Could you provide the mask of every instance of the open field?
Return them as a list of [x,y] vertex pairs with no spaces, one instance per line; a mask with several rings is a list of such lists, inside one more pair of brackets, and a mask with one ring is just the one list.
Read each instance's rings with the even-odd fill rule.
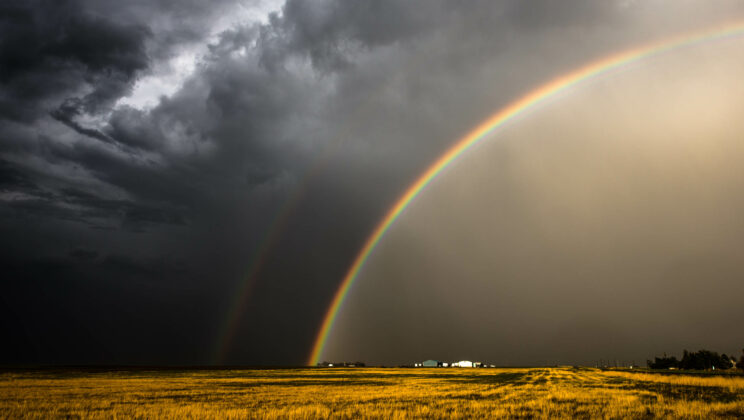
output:
[[110,418],[114,417],[139,418],[167,417],[172,418],[279,418],[440,417],[637,418],[660,417],[693,418],[721,418],[744,417],[744,377],[669,375],[576,368],[473,369],[413,369],[341,368],[321,369],[252,370],[132,370],[114,371],[76,370],[16,371],[0,373],[0,418]]

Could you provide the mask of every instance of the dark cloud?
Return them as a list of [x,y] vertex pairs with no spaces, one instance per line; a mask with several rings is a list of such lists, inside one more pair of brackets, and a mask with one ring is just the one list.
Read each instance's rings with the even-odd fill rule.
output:
[[64,124],[82,135],[108,143],[113,143],[112,139],[107,136],[99,130],[83,127],[82,125],[75,121],[75,118],[81,114],[84,100],[77,98],[68,98],[61,104],[59,108],[51,112],[51,116],[58,121]]
[[593,23],[606,23],[623,16],[619,14],[621,2],[599,2],[588,0],[571,0],[559,3],[548,0],[538,0],[530,2],[508,2],[502,7],[509,20],[517,24],[535,28],[542,28],[555,26],[591,25]]
[[[195,308],[211,305],[210,292],[196,292],[189,284],[192,276],[174,261],[160,260],[138,260],[127,257],[111,255],[93,260],[76,258],[72,261],[61,259],[3,260],[2,265],[6,275],[2,285],[4,293],[0,300],[3,317],[4,337],[18,345],[6,347],[2,354],[4,363],[18,363],[107,364],[156,363],[170,365],[184,364],[205,358],[195,343],[208,339],[209,325],[215,321],[210,316],[196,315]],[[179,354],[155,344],[162,340],[162,336],[167,341],[191,349]],[[191,332],[172,327],[182,322],[190,324],[195,328]],[[168,284],[178,280],[178,288]]]
[[22,191],[37,191],[38,189],[35,183],[28,178],[24,172],[20,170],[10,163],[0,159],[0,190],[5,191],[21,190]]
[[403,42],[408,38],[428,29],[436,28],[446,18],[441,1],[431,2],[424,7],[414,2],[376,1],[365,1],[352,4],[341,1],[332,0],[312,3],[300,1],[288,1],[283,7],[281,16],[274,14],[270,17],[269,25],[261,27],[259,41],[262,46],[260,57],[262,63],[273,71],[286,60],[287,56],[295,54],[308,57],[313,65],[321,71],[340,70],[350,65],[356,52],[360,49],[366,50],[399,42]]
[[98,252],[92,250],[88,250],[80,248],[76,248],[70,252],[70,256],[76,259],[85,260],[94,260],[99,256]]
[[[0,82],[3,86],[2,108],[10,112],[3,112],[3,117],[24,120],[33,119],[55,109],[48,109],[54,101],[67,100],[65,109],[59,109],[60,115],[70,116],[70,108],[73,102],[78,112],[94,113],[105,107],[111,107],[115,101],[130,91],[138,73],[147,69],[149,61],[145,47],[145,43],[150,34],[146,26],[134,24],[125,24],[86,12],[77,1],[12,1],[3,5],[0,11],[3,38],[0,42],[0,55],[4,63],[0,72]],[[90,92],[80,96],[83,87]]]

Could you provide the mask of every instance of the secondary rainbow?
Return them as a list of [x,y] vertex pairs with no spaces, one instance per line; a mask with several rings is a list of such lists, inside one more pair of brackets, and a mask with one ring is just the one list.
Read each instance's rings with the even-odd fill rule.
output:
[[466,151],[495,130],[531,108],[573,87],[637,61],[685,47],[689,47],[700,43],[740,36],[744,33],[744,22],[735,22],[714,28],[672,38],[623,51],[595,61],[554,79],[542,85],[506,106],[484,121],[459,140],[430,166],[405,192],[387,213],[368,238],[345,276],[328,309],[308,360],[308,365],[316,365],[320,360],[328,337],[345,298],[363,266],[386,232],[408,206],[431,182],[444,169]]

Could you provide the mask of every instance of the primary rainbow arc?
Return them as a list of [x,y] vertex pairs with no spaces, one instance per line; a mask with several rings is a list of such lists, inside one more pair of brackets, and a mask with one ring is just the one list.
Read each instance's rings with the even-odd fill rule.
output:
[[744,22],[736,22],[700,32],[680,36],[617,53],[588,64],[553,80],[535,89],[503,108],[480,124],[459,140],[430,166],[405,192],[387,213],[365,242],[336,292],[323,321],[307,363],[315,366],[319,361],[337,316],[347,294],[370,255],[387,231],[405,209],[445,168],[466,151],[495,130],[531,108],[570,88],[634,62],[680,48],[692,46],[701,43],[744,35]]

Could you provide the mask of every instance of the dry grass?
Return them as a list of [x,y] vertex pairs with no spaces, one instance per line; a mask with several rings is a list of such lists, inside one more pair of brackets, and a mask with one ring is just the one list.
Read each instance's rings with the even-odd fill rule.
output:
[[623,371],[609,371],[604,374],[640,381],[669,384],[669,385],[695,387],[716,387],[726,389],[732,392],[740,392],[744,391],[744,377],[738,376],[696,376],[684,374],[662,374],[642,373]]
[[666,417],[702,419],[744,417],[744,378],[698,377],[682,375],[665,375],[563,368],[505,369],[369,369],[325,369],[86,372],[58,371],[0,373],[0,418],[160,418],[350,418],[381,417],[385,418],[436,417],[472,418],[487,417],[538,418],[633,418]]

